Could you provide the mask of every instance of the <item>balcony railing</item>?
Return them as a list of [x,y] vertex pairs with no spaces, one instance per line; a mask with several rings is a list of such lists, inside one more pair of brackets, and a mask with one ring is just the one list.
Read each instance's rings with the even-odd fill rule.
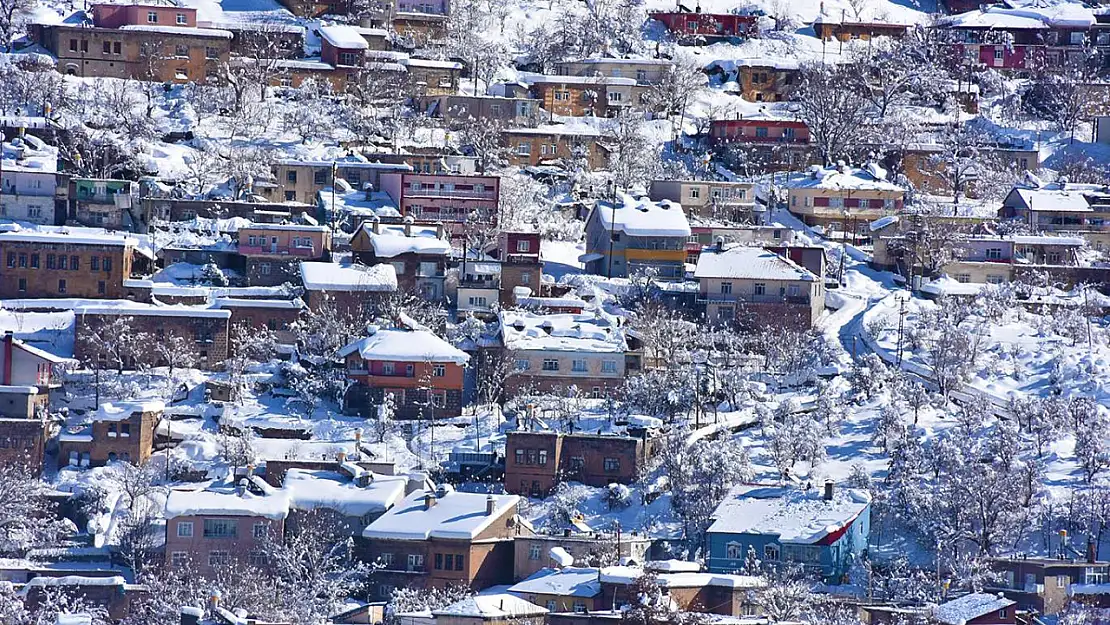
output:
[[244,255],[292,256],[310,258],[318,256],[319,254],[314,247],[294,246],[263,246],[239,245],[239,252]]
[[809,144],[811,140],[807,137],[765,136],[747,135],[729,135],[714,137],[715,141],[719,143],[768,143],[791,144]]
[[475,199],[496,200],[497,196],[496,192],[489,190],[483,191],[451,189],[413,189],[407,186],[403,191],[403,196],[407,198],[426,197],[443,197],[461,199]]
[[744,303],[781,303],[795,305],[810,305],[811,301],[808,295],[750,294],[738,293],[700,294],[697,299],[699,303],[727,304]]

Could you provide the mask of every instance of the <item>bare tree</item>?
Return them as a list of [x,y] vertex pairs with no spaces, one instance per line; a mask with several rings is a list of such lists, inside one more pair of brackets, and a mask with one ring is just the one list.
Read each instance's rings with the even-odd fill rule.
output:
[[860,134],[867,110],[866,102],[858,89],[852,86],[850,76],[846,69],[817,63],[812,63],[801,66],[799,83],[793,95],[798,116],[805,122],[818,153],[826,165],[832,164],[839,158],[844,158]]
[[37,6],[37,0],[0,0],[0,44],[5,52],[10,52],[12,48],[12,43],[16,36],[24,27],[30,19],[32,10]]

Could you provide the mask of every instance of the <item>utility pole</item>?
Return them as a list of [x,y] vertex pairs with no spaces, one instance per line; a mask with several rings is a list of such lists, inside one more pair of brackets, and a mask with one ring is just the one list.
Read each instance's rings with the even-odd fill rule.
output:
[[904,323],[906,312],[905,308],[906,298],[899,298],[899,321],[897,347],[897,364],[899,368],[901,367],[903,355],[903,351],[902,347],[903,343]]

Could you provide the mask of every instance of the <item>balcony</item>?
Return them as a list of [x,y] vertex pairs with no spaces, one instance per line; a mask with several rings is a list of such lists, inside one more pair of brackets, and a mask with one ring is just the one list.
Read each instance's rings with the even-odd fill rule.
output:
[[718,293],[714,294],[700,294],[696,300],[701,304],[721,304],[754,303],[801,305],[808,306],[812,303],[809,295],[787,295],[767,294]]
[[410,187],[405,187],[402,192],[403,198],[439,197],[457,199],[472,199],[493,201],[497,200],[497,192],[492,190],[476,191],[478,190],[441,189],[443,188],[431,189],[426,188],[418,189],[413,189]]
[[301,258],[315,258],[321,256],[314,246],[273,246],[273,245],[261,246],[241,245],[239,247],[239,253],[246,256],[289,256]]
[[781,144],[808,145],[810,141],[809,137],[766,136],[746,135],[732,135],[730,136],[720,136],[715,138],[716,142],[721,143],[748,143],[771,144]]

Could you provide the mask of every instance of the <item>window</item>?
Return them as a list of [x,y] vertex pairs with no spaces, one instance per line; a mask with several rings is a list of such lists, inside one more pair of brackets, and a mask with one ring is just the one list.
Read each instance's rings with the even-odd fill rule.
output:
[[380,584],[378,590],[379,597],[386,598],[386,599],[391,597],[394,590],[394,586],[386,584]]
[[516,370],[521,371],[525,371],[530,369],[530,360],[523,358],[517,358],[515,364]]
[[520,275],[520,281],[522,285],[527,285],[531,283],[531,272],[522,272]]
[[204,519],[203,537],[208,538],[235,538],[237,534],[237,525],[236,521],[227,519]]
[[193,522],[178,522],[177,527],[177,537],[192,537],[194,532],[194,526]]
[[355,66],[359,64],[361,54],[350,52],[342,52],[338,54],[339,63],[340,65],[351,66]]
[[436,408],[444,408],[446,405],[446,396],[444,392],[437,393],[431,393],[431,405]]
[[409,554],[407,557],[407,570],[412,571],[416,571],[423,570],[424,564],[424,556],[421,554]]
[[996,61],[1000,61],[1004,60],[1004,50],[1000,48],[996,48],[994,51],[994,58]]
[[329,179],[329,169],[316,169],[314,172],[314,184],[319,185],[324,185],[328,183]]
[[65,279],[60,279],[58,282],[58,293],[62,294],[67,293],[67,284]]
[[112,268],[112,259],[109,257],[104,257],[102,262],[103,272],[111,272]]
[[537,460],[537,450],[533,449],[527,449],[526,452],[526,464],[532,465],[536,464]]
[[957,274],[955,277],[958,282],[963,283],[970,283],[971,279],[970,274]]
[[78,48],[77,47],[77,39],[70,39],[69,42],[69,50],[72,52],[76,52]]
[[187,69],[185,68],[175,68],[175,79],[182,80],[187,80],[188,76]]
[[539,560],[541,557],[542,546],[538,544],[532,544],[529,548],[529,560]]
[[122,53],[121,50],[121,42],[117,41],[118,42],[113,42],[113,54],[114,54],[118,55]]
[[103,41],[103,54],[110,54],[111,52],[111,42],[107,41]]
[[[437,570],[442,570],[443,566],[443,554],[437,553],[434,556],[434,568]],[[447,567],[450,568],[450,563]],[[450,554],[448,557],[451,558]]]
[[518,240],[516,245],[517,251],[522,253],[526,253],[530,251],[530,240]]
[[764,559],[770,561],[778,561],[780,551],[777,545],[770,544],[764,546]]
[[609,92],[607,94],[609,102],[614,103],[621,102],[623,98],[623,94],[620,92]]
[[726,295],[732,293],[732,282],[722,282],[720,285],[720,293]]
[[545,602],[545,608],[550,612],[555,612],[557,608],[557,603],[554,599],[550,599]]
[[175,56],[180,57],[189,57],[189,51],[188,46],[179,44],[175,46]]
[[289,170],[286,174],[286,178],[287,182],[296,184],[297,180],[297,170]]
[[186,552],[176,551],[171,553],[171,564],[173,568],[181,568],[187,565],[188,560],[188,556]]
[[75,255],[70,257],[70,270],[74,271],[78,271],[80,268],[80,257]]
[[769,135],[769,129],[766,127],[757,127],[755,136],[759,138],[767,138]]
[[766,292],[766,283],[755,283],[753,289],[754,287],[754,295],[764,295]]
[[27,288],[27,283],[25,278],[19,278],[18,283],[18,290],[21,292],[26,292]]
[[545,358],[543,361],[542,369],[545,371],[559,371],[559,363],[557,359]]
[[588,371],[587,362],[583,359],[572,359],[572,372],[576,372],[583,373]]
[[1056,584],[1058,588],[1066,588],[1068,584],[1068,577],[1065,575],[1056,575]]
[[270,275],[272,271],[271,263],[265,262],[261,262],[258,266],[259,271],[260,275]]
[[147,15],[147,19],[148,23],[154,24],[158,22],[158,16],[157,12],[153,11],[148,11]]
[[446,373],[446,369],[444,364],[437,364],[432,365],[432,371],[433,377],[445,377]]
[[268,557],[266,553],[261,551],[251,551],[248,555],[248,564],[253,567],[262,568],[268,566]]
[[7,260],[7,266],[10,268],[14,268],[16,265],[16,253],[8,253]]
[[187,25],[187,16],[181,12],[176,15],[176,21],[177,25]]
[[700,188],[696,187],[689,188],[689,195],[691,199],[700,199]]
[[21,268],[26,268],[28,265],[28,256],[24,253],[19,253],[18,256],[18,266]]
[[390,567],[393,563],[394,559],[392,553],[381,553],[378,559],[381,564],[386,568]]
[[211,551],[209,555],[208,563],[210,567],[219,567],[228,565],[231,561],[229,552],[225,551]]
[[382,363],[382,375],[395,375],[395,367],[394,363],[390,362]]
[[619,458],[604,458],[603,465],[604,471],[609,472],[616,472],[620,470],[620,462]]
[[93,256],[90,260],[90,270],[95,272],[100,270],[100,261],[99,257]]
[[119,437],[130,437],[131,429],[131,423],[119,423]]
[[787,288],[787,294],[791,297],[798,297],[800,294],[800,289],[799,285],[794,284],[790,284]]
[[548,450],[544,449],[538,450],[538,465],[546,465],[548,457]]
[[555,101],[570,101],[570,91],[556,91],[552,94]]
[[639,82],[643,82],[647,80],[647,74],[646,70],[636,70],[636,80]]
[[461,554],[456,554],[455,559],[455,571],[464,571],[464,556]]
[[253,524],[252,536],[256,539],[258,539],[266,537],[268,533],[268,527],[267,523],[263,522],[258,522]]
[[990,274],[986,276],[986,282],[989,284],[1002,284],[1006,282],[1005,277],[1001,275]]
[[515,458],[515,464],[525,464],[525,454],[523,449],[516,449],[514,454]]
[[284,191],[284,198],[286,202],[294,202],[296,198],[296,194],[295,191]]
[[82,39],[81,42],[81,52],[86,54],[89,50],[88,40]]
[[744,557],[744,552],[740,543],[731,542],[726,545],[726,558],[736,560]]
[[616,361],[612,360],[602,360],[601,372],[608,374],[617,374],[617,365]]
[[519,142],[516,151],[517,155],[525,156],[529,156],[531,152],[531,144],[524,142]]
[[580,601],[575,601],[573,608],[574,612],[582,614],[586,613],[586,605]]

